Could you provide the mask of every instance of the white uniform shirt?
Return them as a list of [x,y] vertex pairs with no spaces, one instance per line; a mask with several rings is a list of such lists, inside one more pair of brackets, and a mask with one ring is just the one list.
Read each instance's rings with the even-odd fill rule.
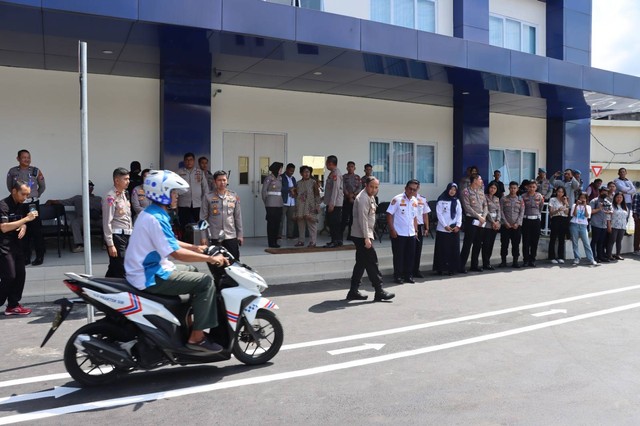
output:
[[416,197],[408,198],[404,192],[403,192],[392,199],[386,212],[387,213],[393,216],[393,225],[395,230],[399,236],[416,236],[415,230],[414,221],[418,214],[418,202]]
[[426,199],[426,198],[419,194],[417,194],[416,197],[418,203],[418,207],[417,218],[418,225],[423,225],[424,223],[424,214],[428,214],[432,211],[431,210]]

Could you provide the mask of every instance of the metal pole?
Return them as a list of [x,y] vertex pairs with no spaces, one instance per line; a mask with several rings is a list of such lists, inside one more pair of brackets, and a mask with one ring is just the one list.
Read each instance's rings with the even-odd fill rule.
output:
[[[82,201],[83,223],[83,233],[85,269],[85,274],[92,275],[92,264],[91,241],[90,225],[89,192],[88,137],[88,120],[87,97],[87,43],[79,40],[79,55],[80,81],[81,95],[80,99],[81,121],[81,139]],[[94,311],[92,306],[87,305],[87,322],[94,322]]]

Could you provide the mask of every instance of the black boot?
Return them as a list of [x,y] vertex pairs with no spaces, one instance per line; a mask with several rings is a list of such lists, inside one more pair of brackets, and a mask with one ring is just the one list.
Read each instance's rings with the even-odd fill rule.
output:
[[388,292],[383,289],[381,284],[376,285],[378,286],[374,286],[375,290],[374,302],[375,301],[387,301],[392,299],[396,296],[394,295],[396,294]]
[[349,301],[358,300],[367,300],[369,296],[361,294],[357,289],[353,290],[353,289],[348,292],[346,299]]
[[515,268],[520,268],[520,265],[518,263],[518,258],[516,257],[514,257],[512,267]]
[[502,257],[501,263],[497,266],[500,268],[504,268],[507,267],[507,261],[506,257]]

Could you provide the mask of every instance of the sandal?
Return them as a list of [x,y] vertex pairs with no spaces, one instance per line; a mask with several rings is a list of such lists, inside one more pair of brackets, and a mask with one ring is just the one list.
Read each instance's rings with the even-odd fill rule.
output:
[[298,247],[302,247],[304,246],[304,242],[300,241],[299,241],[293,246]]

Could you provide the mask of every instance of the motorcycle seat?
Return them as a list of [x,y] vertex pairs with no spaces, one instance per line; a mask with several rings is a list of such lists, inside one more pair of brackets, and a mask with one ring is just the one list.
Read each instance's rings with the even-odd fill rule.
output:
[[190,301],[190,295],[186,294],[177,296],[170,296],[154,294],[137,289],[127,282],[126,279],[118,278],[111,278],[91,277],[91,280],[99,283],[108,285],[119,292],[127,292],[135,294],[139,296],[162,304],[168,307],[181,305]]

